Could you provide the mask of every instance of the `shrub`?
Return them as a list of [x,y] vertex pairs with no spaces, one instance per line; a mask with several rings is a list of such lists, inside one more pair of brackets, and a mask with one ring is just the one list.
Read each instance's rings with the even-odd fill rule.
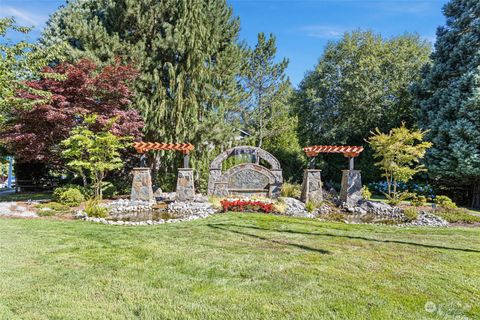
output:
[[78,189],[74,188],[56,188],[53,194],[54,199],[61,203],[62,204],[67,205],[72,207],[77,206],[85,200],[84,196],[83,195]]
[[110,182],[103,182],[102,185],[102,195],[107,198],[110,198],[117,194],[117,187]]
[[91,188],[85,187],[78,185],[72,184],[68,184],[61,187],[57,187],[54,191],[53,196],[58,202],[59,200],[56,196],[69,189],[76,189],[80,191],[84,197],[85,199],[90,198],[93,196],[93,191]]
[[282,184],[281,195],[283,197],[299,198],[301,195],[301,186],[298,184],[287,183],[289,182]]
[[423,206],[427,203],[427,199],[425,196],[421,195],[414,194],[411,199],[411,205],[416,207]]
[[363,186],[361,191],[362,193],[362,197],[367,200],[370,200],[372,196],[372,193],[371,192],[367,186]]
[[99,200],[93,198],[86,201],[85,208],[85,212],[89,217],[93,217],[104,218],[108,216],[108,208],[99,205]]
[[70,207],[64,204],[63,204],[56,202],[47,202],[49,203],[44,203],[35,205],[35,208],[39,209],[36,213],[40,216],[52,216],[61,213],[67,213],[70,211]]
[[403,201],[407,200],[412,197],[412,194],[407,192],[397,192],[391,195],[385,194],[386,200],[387,198],[387,203],[393,206],[395,206],[399,204]]
[[241,212],[262,212],[269,213],[274,211],[274,205],[271,203],[267,203],[259,201],[243,200],[236,200],[230,201],[228,200],[224,200],[220,202],[222,206],[224,212],[230,211]]
[[314,201],[307,201],[306,205],[305,203],[305,209],[308,210],[306,211],[310,213],[312,212],[322,204],[320,203],[318,203]]
[[469,213],[466,209],[452,208],[448,209],[444,208],[439,208],[434,211],[434,214],[437,215],[450,223],[468,223],[466,224],[480,223],[480,216],[473,215]]
[[275,203],[274,206],[274,211],[282,214],[285,213],[285,212],[287,208],[287,204],[283,201],[281,199]]
[[336,212],[338,213],[331,213],[323,215],[322,214],[322,219],[326,220],[327,221],[343,222],[345,221],[345,217],[344,214],[340,213]]
[[407,208],[403,210],[403,214],[405,215],[407,222],[409,222],[413,221],[417,219],[419,214],[417,210],[414,208]]
[[435,204],[442,208],[449,209],[453,209],[457,208],[456,204],[447,196],[438,196],[433,199],[433,200]]

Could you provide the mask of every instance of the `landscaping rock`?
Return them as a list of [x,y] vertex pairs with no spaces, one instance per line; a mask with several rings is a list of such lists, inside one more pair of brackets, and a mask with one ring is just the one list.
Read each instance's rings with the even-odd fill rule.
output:
[[433,214],[423,211],[419,213],[419,215],[417,219],[409,223],[403,224],[406,226],[427,226],[440,227],[444,227],[448,225],[448,222],[441,218]]
[[315,216],[322,215],[330,214],[331,213],[336,212],[339,210],[325,203],[322,203],[319,207],[314,210],[314,214]]
[[88,216],[84,211],[80,210],[76,211],[74,215],[72,216],[76,219],[84,219],[88,217]]
[[38,216],[34,210],[28,205],[24,203],[13,201],[9,202],[0,202],[0,216],[16,217],[23,218],[31,218],[38,217]]
[[205,214],[209,215],[215,213],[216,211],[210,203],[206,202],[200,202],[188,201],[190,202],[182,201],[177,201],[169,204],[167,208],[167,212],[175,214],[192,215],[200,215]]
[[308,212],[305,207],[305,204],[299,200],[298,200],[294,198],[286,197],[282,197],[278,199],[284,202],[286,206],[284,214],[289,216],[302,217],[309,217],[313,219],[314,215]]
[[382,202],[378,202],[366,200],[367,201],[362,201],[356,206],[350,206],[346,207],[347,211],[355,214],[362,215],[370,214],[374,216],[379,219],[392,219],[398,221],[404,221],[405,217],[401,208],[391,206],[391,205]]

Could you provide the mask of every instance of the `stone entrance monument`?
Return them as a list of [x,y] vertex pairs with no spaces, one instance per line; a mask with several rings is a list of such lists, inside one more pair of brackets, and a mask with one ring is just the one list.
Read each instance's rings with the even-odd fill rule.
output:
[[364,148],[360,146],[312,146],[303,148],[310,160],[310,168],[305,171],[302,187],[302,193],[301,200],[305,202],[310,201],[323,201],[321,177],[320,176],[320,170],[313,169],[315,157],[320,153],[340,153],[349,159],[349,170],[343,170],[340,195],[340,200],[349,206],[354,205],[363,198],[361,190],[362,189],[361,174],[359,170],[354,170],[354,158],[360,155]]
[[[183,168],[178,168],[178,174],[176,190],[176,200],[183,201],[193,200],[195,195],[193,169],[189,169],[189,154],[195,147],[189,143],[170,143],[148,142],[135,142],[133,145],[137,152],[143,154],[150,150],[162,150],[181,151],[184,155]],[[131,200],[155,201],[153,193],[150,172],[150,168],[134,168],[134,177],[132,187]],[[141,157],[145,160],[144,156]]]
[[[266,151],[260,148],[248,146],[239,146],[227,150],[223,152],[213,160],[210,166],[210,173],[208,185],[208,195],[223,197],[231,195],[244,196],[251,196],[256,195],[274,198],[280,196],[281,187],[283,182],[282,172],[279,161],[272,155]],[[222,171],[222,165],[225,160],[236,155],[250,155],[255,163],[245,163],[239,164],[225,171]],[[269,164],[270,168],[260,165],[261,158]]]

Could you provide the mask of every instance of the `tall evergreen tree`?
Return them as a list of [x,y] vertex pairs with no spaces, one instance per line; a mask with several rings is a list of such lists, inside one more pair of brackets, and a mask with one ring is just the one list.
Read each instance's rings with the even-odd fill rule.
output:
[[480,207],[480,49],[480,2],[475,0],[453,0],[444,6],[443,11],[446,18],[446,26],[437,28],[437,38],[431,64],[425,68],[422,79],[415,91],[417,95],[419,104],[419,122],[422,127],[429,130],[426,137],[434,143],[427,156],[427,164],[430,172],[435,178],[454,185],[462,184],[470,186],[469,193],[472,207]]
[[[141,74],[135,84],[135,104],[145,120],[145,140],[171,142],[190,142],[195,144],[196,150],[193,156],[194,166],[205,166],[216,151],[211,151],[213,145],[223,149],[236,134],[232,124],[232,113],[236,112],[241,95],[237,77],[243,62],[243,51],[237,44],[239,21],[232,16],[232,11],[225,0],[82,0],[69,3],[52,16],[44,33],[43,42],[49,44],[64,40],[72,45],[67,53],[68,58],[88,57],[101,62],[108,62],[118,57],[134,64]],[[171,152],[162,156],[161,170],[172,172],[178,163]]]
[[275,61],[277,48],[276,47],[276,38],[272,35],[267,39],[264,33],[259,33],[257,45],[248,52],[244,80],[245,88],[249,95],[244,104],[243,117],[246,127],[252,135],[254,142],[258,147],[262,147],[264,140],[274,137],[279,133],[278,128],[280,132],[288,128],[282,128],[277,124],[278,120],[285,116],[286,111],[288,111],[288,98],[291,93],[291,88],[290,83],[286,77],[285,70],[288,65],[288,60],[284,59],[277,63]]
[[244,126],[251,135],[250,139],[252,144],[265,149],[275,154],[281,163],[287,179],[299,180],[302,172],[298,168],[302,166],[302,159],[298,156],[302,153],[297,136],[297,117],[291,113],[291,98],[293,91],[290,83],[285,73],[289,61],[285,58],[276,63],[276,39],[272,34],[267,38],[264,33],[259,33],[256,46],[248,51],[242,81],[247,95],[242,104],[242,120]]
[[[429,60],[430,46],[416,35],[404,35],[388,39],[369,31],[354,31],[345,34],[340,41],[328,44],[314,71],[308,73],[300,85],[295,98],[299,122],[300,141],[303,145],[328,144],[363,145],[365,140],[376,127],[384,132],[399,126],[404,120],[409,126],[414,122],[413,111],[413,99],[409,91],[410,85],[419,78],[419,70]],[[365,180],[380,179],[379,172],[371,166],[373,153],[368,148],[359,159],[358,165],[364,172]],[[328,178],[338,177],[338,171],[346,166],[343,158],[337,161],[330,161],[324,166],[325,174]]]

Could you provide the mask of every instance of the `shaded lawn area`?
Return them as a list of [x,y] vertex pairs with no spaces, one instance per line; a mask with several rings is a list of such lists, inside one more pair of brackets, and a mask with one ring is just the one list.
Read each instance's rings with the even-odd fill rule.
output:
[[351,225],[256,214],[226,214],[184,223],[139,227],[110,226],[79,221],[0,219],[0,319],[444,319],[461,316],[480,319],[480,228],[405,228],[369,225]]
[[20,201],[37,200],[51,200],[52,198],[52,193],[48,193],[28,192],[19,192],[21,193],[16,193],[0,194],[0,202]]

